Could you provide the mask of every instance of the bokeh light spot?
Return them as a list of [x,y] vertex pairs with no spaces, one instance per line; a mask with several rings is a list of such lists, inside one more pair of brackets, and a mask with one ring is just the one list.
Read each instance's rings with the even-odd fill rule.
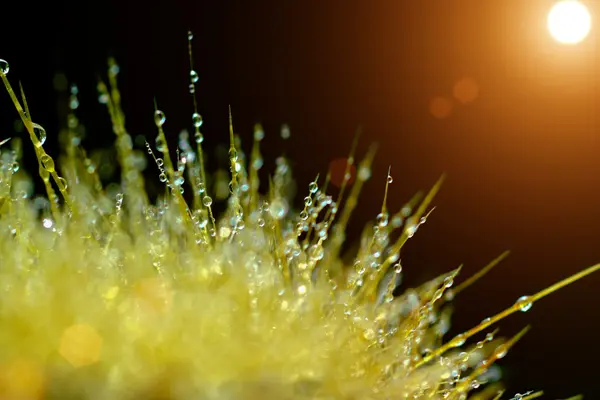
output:
[[[331,161],[329,165],[330,181],[333,186],[337,187],[341,187],[344,181],[347,168],[348,160],[347,158],[338,158]],[[356,169],[355,165],[350,165],[348,180],[346,184],[348,185],[353,183],[356,175]]]
[[85,324],[75,324],[64,330],[59,347],[59,354],[69,362],[72,366],[77,368],[93,364],[99,361],[103,340],[99,333],[92,327]]
[[45,377],[40,365],[25,359],[18,359],[6,365],[0,366],[0,399],[24,399],[33,400],[42,398],[45,384]]
[[456,100],[463,104],[467,104],[472,102],[478,98],[479,94],[479,86],[473,79],[468,77],[464,77],[455,83],[453,90],[453,95]]
[[162,313],[167,311],[172,299],[172,294],[168,287],[163,282],[157,278],[148,278],[141,281],[135,285],[135,294],[140,306],[149,311]]
[[452,114],[453,105],[451,100],[445,97],[439,96],[432,98],[429,104],[429,111],[435,118],[439,119],[443,119],[448,117]]
[[589,11],[586,6],[577,0],[563,0],[556,3],[551,9],[548,15],[547,26],[552,36],[559,42],[563,44],[575,44],[580,42],[587,37],[591,28],[591,16]]

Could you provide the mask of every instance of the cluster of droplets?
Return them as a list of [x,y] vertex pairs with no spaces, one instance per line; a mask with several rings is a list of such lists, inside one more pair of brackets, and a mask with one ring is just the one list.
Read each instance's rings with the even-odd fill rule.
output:
[[18,162],[17,155],[16,151],[14,149],[2,151],[2,146],[9,142],[11,139],[4,139],[0,144],[0,169],[6,174],[12,175],[18,172],[20,167]]
[[166,121],[166,117],[163,111],[156,109],[154,116],[154,121],[156,126],[159,130],[155,140],[156,149],[161,153],[165,153],[167,149],[166,140],[163,130],[163,126]]
[[[485,337],[469,349],[465,351],[461,351],[453,355],[441,358],[440,363],[448,368],[448,372],[440,386],[439,393],[442,399],[448,399],[459,391],[464,391],[463,387],[469,390],[476,390],[489,382],[498,380],[499,374],[498,369],[488,369],[485,373],[478,376],[477,378],[469,377],[469,371],[485,363],[484,349],[494,342],[496,332],[488,332]],[[431,350],[427,349],[423,353],[431,352]]]
[[[204,167],[202,124],[196,101],[196,85],[200,79],[192,63],[192,36],[189,32],[190,76],[189,91],[193,99],[192,126],[195,139],[190,143],[189,131],[181,131],[174,163],[165,136],[166,114],[155,106],[154,119],[156,128],[155,149],[147,141],[144,146],[158,168],[158,181],[165,185],[166,195],[150,205],[131,138],[127,132],[116,81],[120,69],[113,59],[109,61],[108,83],[98,83],[98,101],[107,106],[113,125],[119,162],[122,168],[122,184],[104,190],[95,164],[80,147],[82,130],[75,114],[79,107],[78,88],[72,85],[68,99],[67,142],[64,169],[74,187],[68,189],[66,179],[58,175],[54,161],[43,149],[47,132],[32,121],[25,102],[23,108],[7,82],[8,63],[0,59],[0,74],[29,132],[39,161],[39,175],[45,183],[49,201],[35,207],[45,210],[40,225],[56,239],[66,236],[64,226],[70,222],[79,239],[100,244],[102,251],[90,264],[104,262],[117,268],[123,289],[127,284],[127,259],[148,259],[157,275],[159,291],[196,271],[194,283],[213,291],[243,268],[248,290],[235,290],[247,295],[252,324],[249,330],[268,329],[260,335],[273,336],[291,322],[313,319],[316,332],[324,331],[334,352],[347,351],[357,356],[344,372],[353,380],[363,379],[370,386],[366,390],[377,398],[399,397],[406,399],[436,398],[464,400],[468,393],[497,378],[491,371],[493,361],[503,357],[520,336],[507,342],[499,341],[491,331],[468,350],[461,349],[468,339],[515,310],[527,311],[545,293],[520,297],[513,307],[440,345],[449,328],[449,302],[455,295],[452,289],[460,267],[398,297],[394,293],[400,283],[403,268],[399,257],[403,246],[427,220],[429,206],[442,180],[423,197],[417,195],[393,214],[387,207],[387,192],[393,180],[390,170],[386,178],[383,204],[373,223],[365,228],[356,258],[349,267],[343,265],[340,256],[345,230],[363,184],[371,178],[372,148],[356,166],[355,159],[356,141],[351,149],[337,197],[328,194],[329,174],[322,183],[318,175],[310,184],[299,211],[294,209],[291,197],[293,180],[288,159],[278,157],[266,196],[260,190],[259,172],[264,163],[259,147],[266,134],[260,124],[255,125],[252,150],[247,158],[239,136],[234,133],[230,109],[228,161],[230,174],[207,177]],[[18,150],[4,150],[5,141],[0,143],[0,207],[19,188],[13,178],[18,171]],[[281,311],[280,326],[263,327],[262,319]],[[112,285],[103,292],[108,305],[116,298],[121,287]],[[264,307],[264,293],[273,292],[278,307]],[[225,200],[226,209],[218,219],[212,212],[217,201]],[[58,196],[54,192],[51,176],[64,199],[66,213],[61,212]],[[280,135],[285,141],[291,137],[289,125],[281,125]],[[184,187],[191,189],[192,205],[183,199]],[[425,369],[429,375],[415,383],[410,380]],[[131,315],[122,310],[126,326],[134,325]],[[320,376],[311,368],[310,378],[333,379],[337,376]],[[12,236],[18,236],[19,225],[9,225]],[[355,185],[350,185],[354,168],[357,172]],[[346,342],[339,343],[335,335],[341,334]],[[134,251],[126,245],[139,241]]]
[[181,154],[178,148],[177,151],[177,167],[174,173],[174,179],[173,183],[179,192],[183,194],[184,193],[184,189],[183,185],[185,181],[184,174],[185,169],[187,164],[187,154]]
[[153,151],[151,146],[147,143],[146,145],[148,154],[150,154],[154,159],[155,163],[159,170],[159,178],[160,182],[168,184],[168,179],[166,171],[164,167],[164,160],[161,158],[156,158]]
[[534,393],[534,391],[527,391],[527,392],[520,394],[522,393],[518,393],[513,396],[510,400],[523,400],[528,397],[533,395]]
[[[18,173],[19,167],[16,151],[12,150],[6,150],[6,144],[11,139],[7,139],[0,142],[0,199],[4,199],[10,197],[11,188],[14,184],[13,180],[14,174]],[[13,231],[13,226],[8,228]],[[22,195],[19,197],[28,197]]]
[[190,81],[189,86],[189,92],[193,98],[194,110],[192,114],[192,121],[194,128],[194,136],[195,140],[198,145],[202,144],[204,140],[204,136],[200,130],[203,124],[203,120],[202,116],[198,112],[197,108],[196,91],[196,85],[199,81],[199,77],[198,73],[194,68],[193,63],[192,50],[192,46],[193,34],[190,32],[188,32],[188,46],[190,62],[190,66],[189,77]]

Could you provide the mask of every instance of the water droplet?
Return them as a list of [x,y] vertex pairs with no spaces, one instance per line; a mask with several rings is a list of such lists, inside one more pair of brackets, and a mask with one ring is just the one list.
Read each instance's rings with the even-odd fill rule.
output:
[[198,132],[196,132],[194,136],[195,136],[195,141],[198,145],[199,144],[203,143],[204,139],[204,137],[202,133]]
[[156,163],[158,167],[162,167],[164,164],[164,162],[162,158],[157,158],[156,161]]
[[67,180],[66,179],[62,177],[58,177],[57,181],[57,185],[62,192],[68,188]]
[[202,198],[202,202],[204,206],[209,207],[212,205],[212,198],[209,196],[205,196]]
[[163,111],[159,110],[157,110],[155,111],[154,120],[157,127],[162,127],[164,124],[166,120],[166,117]]
[[307,290],[307,287],[304,285],[302,285],[297,288],[297,293],[301,295],[302,295],[306,294]]
[[322,246],[317,244],[310,246],[309,252],[309,256],[312,260],[316,261],[321,260],[324,256],[324,251]]
[[40,166],[38,171],[39,171],[38,173],[40,176],[44,181],[48,180],[49,176],[49,172],[45,170],[42,166]]
[[389,255],[386,261],[388,263],[393,264],[397,262],[400,258],[400,257],[399,253],[391,253],[393,254]]
[[53,221],[51,219],[47,218],[46,218],[44,219],[43,220],[43,226],[48,229],[50,229],[53,225]]
[[241,230],[245,229],[245,223],[243,219],[239,219],[237,222],[236,228],[239,230]]
[[530,299],[529,296],[523,296],[518,299],[516,303],[519,307],[521,312],[526,312],[530,310],[533,304]]
[[118,75],[120,71],[120,67],[116,64],[113,63],[110,67],[109,70],[109,75],[113,77],[114,77]]
[[95,164],[90,161],[92,160],[86,159],[87,162],[85,164],[87,165],[87,169],[86,169],[89,174],[93,174],[96,170],[96,168]]
[[166,144],[164,140],[163,139],[162,135],[158,134],[155,140],[155,143],[157,150],[163,153],[166,151]]
[[316,193],[318,190],[318,184],[315,182],[311,182],[309,185],[309,189],[310,193]]
[[176,186],[180,186],[183,185],[184,181],[184,178],[181,176],[177,176],[174,181],[174,183]]
[[364,181],[370,179],[371,175],[371,170],[367,167],[362,166],[362,167],[359,168],[358,175],[359,180]]
[[0,70],[4,75],[8,74],[10,67],[7,61],[0,59]]
[[508,351],[508,346],[505,344],[501,344],[503,345],[498,346],[494,352],[494,353],[497,358],[502,358],[506,355]]
[[397,228],[403,225],[403,218],[400,216],[397,215],[392,218],[391,223],[392,227]]
[[310,207],[313,203],[313,201],[311,197],[310,196],[306,196],[304,199],[304,204],[308,207]]
[[55,169],[55,167],[53,159],[47,154],[43,154],[40,158],[40,160],[44,169],[45,169],[49,172],[53,172]]
[[202,126],[203,122],[203,120],[200,114],[196,113],[193,113],[192,118],[194,127],[198,128]]
[[409,224],[407,220],[406,229],[406,235],[410,238],[412,238],[416,232],[419,226],[411,221]]
[[199,79],[198,73],[194,70],[191,70],[190,73],[190,81],[193,83],[197,83]]
[[36,143],[36,147],[41,147],[45,142],[47,137],[45,129],[41,126],[39,124],[33,123],[33,125],[34,133],[38,140],[38,143]]
[[449,278],[444,279],[443,283],[445,288],[449,288],[453,286],[454,282],[453,278],[451,277],[447,277]]
[[393,181],[393,177],[390,175],[388,175],[387,180],[387,181],[390,185]]
[[261,157],[258,157],[253,160],[253,162],[252,167],[256,170],[258,170],[263,167],[264,161]]
[[291,135],[290,129],[288,125],[287,124],[283,124],[281,128],[280,134],[282,139],[289,139]]
[[190,84],[188,88],[190,94],[194,94],[195,92],[195,86],[194,84]]
[[188,36],[187,36],[189,41],[191,41],[193,38],[194,37],[192,31],[188,31]]
[[450,343],[452,347],[459,347],[463,345],[466,341],[466,338],[464,334],[459,334],[452,339]]
[[101,104],[107,104],[109,102],[109,98],[108,94],[104,93],[100,93],[98,98],[98,102]]
[[257,141],[262,141],[265,135],[264,131],[261,125],[260,124],[256,124],[254,128],[254,139]]
[[159,178],[160,182],[165,183],[167,181],[167,177],[165,173],[161,173],[159,176]]
[[308,219],[308,213],[305,211],[301,211],[299,215],[300,219],[303,220],[303,221]]
[[384,227],[388,225],[389,215],[389,214],[385,212],[377,215],[376,220],[378,226],[380,227]]
[[283,218],[287,213],[288,211],[288,207],[287,203],[284,199],[280,198],[275,198],[272,202],[271,207],[270,205],[269,211],[270,215],[275,219],[279,220]]

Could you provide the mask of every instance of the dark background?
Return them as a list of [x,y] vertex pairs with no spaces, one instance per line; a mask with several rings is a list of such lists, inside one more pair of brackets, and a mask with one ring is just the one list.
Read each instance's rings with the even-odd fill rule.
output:
[[[87,129],[86,147],[110,146],[114,139],[104,107],[98,104],[95,88],[98,73],[104,77],[107,56],[115,56],[121,66],[120,81],[129,132],[154,140],[153,96],[167,115],[166,129],[173,141],[183,127],[191,128],[186,31],[194,30],[195,65],[200,77],[197,88],[208,150],[227,141],[227,105],[232,105],[236,130],[249,143],[254,122],[263,121],[267,135],[263,143],[267,167],[273,167],[275,157],[284,151],[295,163],[295,174],[302,188],[319,172],[324,173],[333,159],[346,156],[358,124],[365,128],[359,150],[362,155],[372,141],[380,144],[374,168],[374,178],[366,187],[349,235],[354,241],[364,224],[379,212],[388,164],[394,177],[388,203],[393,211],[418,190],[429,188],[444,171],[449,177],[435,203],[437,210],[409,243],[403,256],[407,284],[416,284],[464,263],[464,276],[472,274],[507,248],[513,251],[509,259],[456,300],[455,333],[512,304],[519,296],[537,291],[600,260],[598,237],[600,219],[599,56],[598,28],[582,44],[572,47],[559,46],[549,38],[544,23],[552,0],[293,1],[193,1],[135,2],[110,0],[73,2],[15,2],[2,9],[0,57],[11,63],[10,81],[22,80],[34,120],[48,129],[48,151],[57,152],[58,96],[53,87],[54,73],[61,72],[79,85],[81,105],[78,114]],[[537,303],[528,313],[513,316],[500,324],[502,334],[512,335],[529,322],[534,328],[502,362],[510,393],[543,388],[551,399],[582,393],[594,399],[600,351],[597,331],[600,306],[600,275],[594,275]],[[457,102],[449,118],[435,119],[428,110],[430,100],[437,95],[452,97],[453,84],[466,75],[479,85],[479,98],[466,106]],[[13,122],[18,117],[5,94],[0,96],[0,139],[14,135]],[[284,143],[278,136],[281,123],[290,124],[292,137]],[[588,2],[593,13],[600,16],[600,3]]]

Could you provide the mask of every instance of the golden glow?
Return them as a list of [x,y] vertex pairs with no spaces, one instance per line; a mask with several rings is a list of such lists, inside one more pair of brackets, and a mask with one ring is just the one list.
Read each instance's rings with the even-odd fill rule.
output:
[[44,390],[45,382],[44,372],[42,366],[30,360],[24,359],[16,359],[5,365],[0,365],[0,399],[31,399],[33,400],[42,398]]
[[63,356],[70,364],[76,368],[93,364],[99,360],[103,341],[102,337],[98,333],[94,328],[88,325],[80,324],[78,325],[73,325],[63,331],[59,348],[59,354]]
[[562,0],[554,5],[550,11],[548,16],[547,25],[550,32],[554,39],[563,44],[575,44],[580,42],[587,37],[591,28],[591,16],[586,6],[577,0]]

